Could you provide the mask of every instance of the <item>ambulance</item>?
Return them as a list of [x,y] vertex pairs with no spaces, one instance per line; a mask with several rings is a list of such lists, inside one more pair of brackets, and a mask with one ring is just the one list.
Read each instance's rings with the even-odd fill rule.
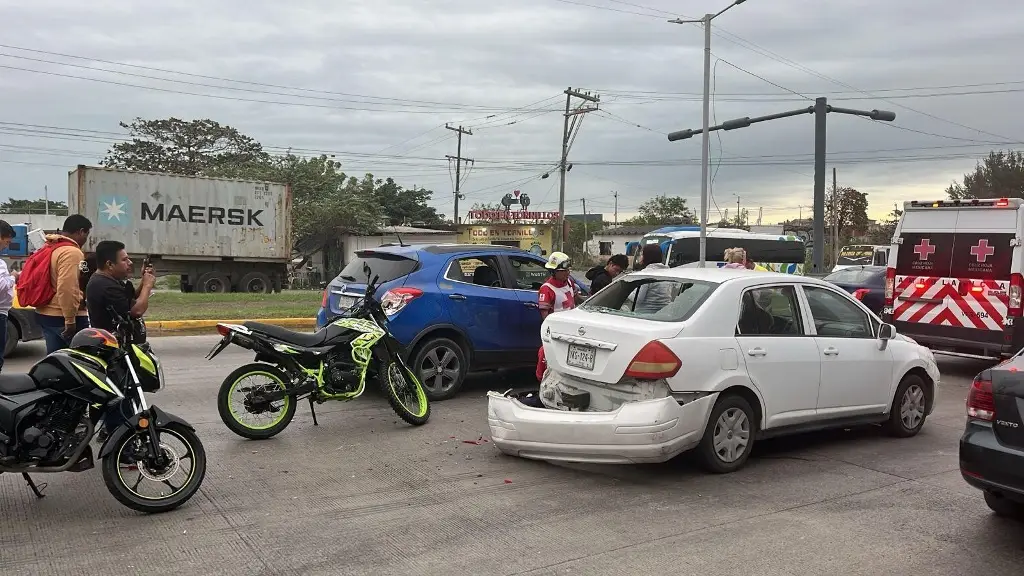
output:
[[1016,354],[1024,345],[1024,330],[1014,331],[1015,324],[1022,324],[1022,239],[1024,235],[1023,201],[1017,197],[967,200],[913,201],[904,203],[904,212],[895,230],[887,266],[883,320],[896,326],[897,331],[938,352],[975,358],[1000,359]]

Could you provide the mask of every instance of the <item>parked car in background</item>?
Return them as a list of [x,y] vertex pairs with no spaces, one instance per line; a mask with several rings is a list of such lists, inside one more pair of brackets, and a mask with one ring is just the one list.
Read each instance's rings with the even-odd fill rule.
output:
[[662,462],[692,448],[712,473],[737,471],[746,462],[755,441],[768,437],[827,428],[880,424],[896,437],[916,436],[932,411],[940,374],[931,351],[898,334],[851,295],[822,280],[789,274],[740,270],[680,267],[632,272],[597,293],[577,309],[550,315],[543,323],[541,334],[549,368],[539,389],[530,397],[518,392],[488,394],[488,421],[493,444],[504,453],[543,460],[601,463]]
[[537,291],[549,276],[543,257],[515,248],[496,245],[418,245],[386,246],[360,251],[327,286],[316,322],[319,329],[335,317],[342,315],[362,298],[367,280],[362,272],[364,264],[376,275],[380,275],[380,286],[375,297],[388,304],[391,331],[407,350],[410,365],[420,378],[431,400],[442,400],[456,395],[470,371],[535,366],[540,345],[540,317],[537,305]]
[[986,503],[997,515],[1024,518],[1024,371],[1024,360],[1018,355],[999,365],[981,372],[973,382],[967,398],[967,420],[964,433],[960,439],[959,458],[961,473],[967,483],[983,491]]
[[877,315],[881,316],[884,306],[886,266],[862,265],[864,266],[847,266],[835,271],[824,277],[825,280],[845,290],[861,301]]

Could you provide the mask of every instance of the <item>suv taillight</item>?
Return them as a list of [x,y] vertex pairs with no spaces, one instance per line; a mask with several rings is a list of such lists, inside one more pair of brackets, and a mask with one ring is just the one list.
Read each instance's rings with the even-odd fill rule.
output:
[[325,308],[326,309],[328,305],[328,291],[324,289],[322,296],[321,308]]
[[886,269],[884,300],[886,306],[892,306],[894,301],[895,279],[896,273],[895,268],[890,267]]
[[870,293],[870,289],[862,288],[863,289],[858,289],[853,292],[853,297],[858,300],[862,301],[867,294]]
[[681,367],[681,361],[666,345],[659,341],[651,341],[638,352],[626,369],[625,376],[632,377],[638,379],[652,380],[673,377]]
[[966,402],[968,419],[973,419],[987,421],[993,421],[995,418],[995,406],[991,381],[981,379],[981,377],[977,377],[972,383]]
[[408,303],[422,295],[423,291],[417,288],[407,287],[399,287],[387,291],[381,298],[381,307],[388,316],[393,316],[402,310]]
[[1022,315],[1022,302],[1021,297],[1022,285],[1024,285],[1024,276],[1018,272],[1011,274],[1010,284],[1008,292],[1008,316],[1013,317],[1018,317]]

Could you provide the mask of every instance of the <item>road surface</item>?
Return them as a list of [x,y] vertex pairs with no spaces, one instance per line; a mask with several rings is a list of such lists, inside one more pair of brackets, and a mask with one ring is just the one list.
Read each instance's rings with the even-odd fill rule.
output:
[[[726,476],[704,475],[684,459],[661,465],[616,467],[555,465],[502,456],[488,443],[465,443],[487,437],[485,390],[525,385],[529,374],[478,377],[459,398],[436,404],[429,424],[411,429],[394,416],[381,396],[372,394],[349,405],[322,404],[316,429],[302,404],[292,426],[274,440],[253,443],[234,436],[219,421],[214,399],[221,378],[250,357],[232,348],[210,363],[202,359],[216,337],[194,336],[153,339],[167,369],[168,388],[150,400],[196,424],[210,459],[203,490],[186,506],[169,514],[145,517],[122,507],[106,492],[99,471],[42,477],[49,485],[46,499],[36,500],[16,475],[0,475],[0,571],[4,576],[105,574],[334,575],[682,574],[727,576],[927,574],[931,575],[1017,574],[1024,563],[1024,524],[992,517],[978,492],[965,486],[957,469],[957,442],[964,420],[964,400],[971,378],[984,364],[956,360],[940,361],[944,376],[936,410],[917,438],[896,441],[873,430],[838,431],[761,443],[745,470]],[[39,344],[23,346],[4,371],[25,370],[42,352]]]

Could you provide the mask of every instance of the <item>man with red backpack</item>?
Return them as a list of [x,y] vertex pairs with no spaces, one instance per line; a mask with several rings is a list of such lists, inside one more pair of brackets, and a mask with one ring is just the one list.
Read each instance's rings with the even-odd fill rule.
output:
[[87,240],[93,224],[84,216],[74,213],[65,220],[60,234],[46,235],[46,244],[27,259],[17,281],[17,294],[20,305],[35,307],[36,318],[42,330],[48,353],[66,347],[76,332],[89,326],[87,311],[84,306],[83,295],[80,285],[80,269],[84,259],[82,248]]

